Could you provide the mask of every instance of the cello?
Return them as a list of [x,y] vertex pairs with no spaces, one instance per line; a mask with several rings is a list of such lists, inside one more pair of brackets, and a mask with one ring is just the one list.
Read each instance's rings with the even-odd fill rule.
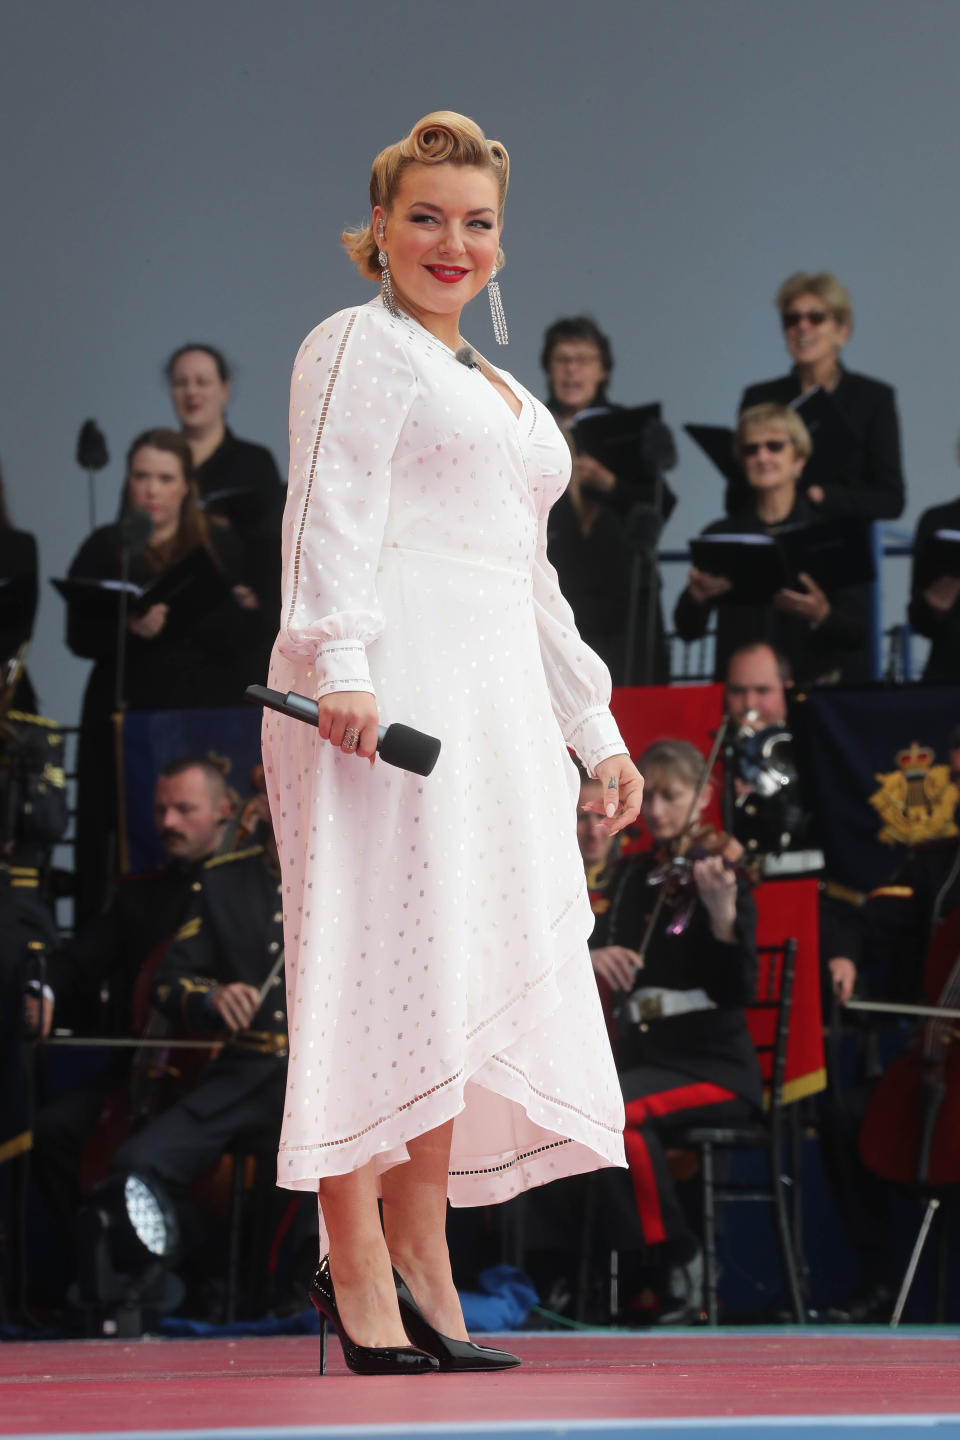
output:
[[925,955],[923,971],[924,1019],[922,1031],[908,1052],[894,1059],[876,1084],[860,1128],[859,1146],[862,1163],[882,1178],[898,1183],[934,1187],[960,1183],[960,1048],[957,1044],[960,1002],[960,905],[936,923]]

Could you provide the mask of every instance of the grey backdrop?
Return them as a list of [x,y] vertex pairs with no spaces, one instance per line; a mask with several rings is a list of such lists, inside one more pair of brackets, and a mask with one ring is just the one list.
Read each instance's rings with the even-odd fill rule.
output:
[[[367,0],[364,5],[295,0],[3,0],[0,47],[3,166],[2,460],[15,523],[38,534],[45,576],[62,574],[88,528],[86,485],[72,458],[79,422],[95,415],[107,433],[113,462],[97,483],[98,521],[114,512],[124,448],[139,429],[171,418],[160,371],[164,355],[189,337],[220,344],[237,366],[230,421],[240,435],[268,443],[286,467],[286,387],[299,339],[325,314],[372,293],[348,266],[337,245],[341,225],[363,220],[371,156],[433,107],[463,109],[509,146],[513,163],[503,290],[512,336],[507,366],[539,392],[538,350],[543,327],[559,314],[589,309],[612,335],[618,362],[612,392],[619,401],[663,400],[669,421],[729,422],[742,385],[785,369],[771,295],[792,269],[830,267],[851,286],[857,315],[848,363],[898,386],[912,523],[922,508],[955,493],[955,283],[960,202],[956,177],[960,8],[955,0],[696,0],[489,0],[474,6],[439,0]],[[31,664],[47,714],[74,719],[87,667],[64,650],[62,603],[46,583]],[[664,538],[677,545],[719,512],[719,480],[681,439],[680,503]],[[902,608],[905,565],[888,566],[888,614]],[[482,299],[465,327],[483,349],[492,344]]]

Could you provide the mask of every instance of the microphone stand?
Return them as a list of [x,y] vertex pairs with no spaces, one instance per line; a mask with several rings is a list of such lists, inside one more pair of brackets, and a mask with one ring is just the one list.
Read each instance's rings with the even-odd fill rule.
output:
[[[657,628],[656,624],[659,595],[657,557],[657,541],[653,541],[646,552],[648,569],[647,578],[647,603],[645,644],[642,685],[653,684],[655,672],[655,652]],[[662,515],[664,478],[662,468],[657,464],[654,468],[654,483],[653,508],[658,520]]]
[[[625,530],[632,552],[623,677],[623,685],[652,683],[655,643],[656,639],[657,571],[656,562],[657,544],[662,523],[659,509],[644,502],[638,502],[628,513]],[[640,603],[645,588],[647,596],[647,609],[644,621],[644,637],[645,649],[640,679],[635,682],[634,673],[639,625]],[[657,470],[654,494],[656,507],[661,503],[663,479],[661,471]],[[642,576],[646,565],[646,579]]]
[[117,643],[117,656],[115,672],[114,701],[114,712],[122,715],[125,710],[125,671],[127,636],[127,627],[129,612],[129,587],[131,545],[125,537],[121,543],[120,555],[121,559],[121,586],[118,610]]

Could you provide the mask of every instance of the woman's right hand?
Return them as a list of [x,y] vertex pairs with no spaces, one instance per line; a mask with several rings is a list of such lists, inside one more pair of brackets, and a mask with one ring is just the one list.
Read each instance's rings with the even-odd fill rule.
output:
[[138,616],[132,615],[128,618],[127,627],[129,631],[140,638],[147,639],[155,638],[163,629],[169,612],[169,607],[165,604],[154,604],[142,615]]
[[688,580],[687,589],[693,599],[699,603],[705,603],[717,598],[726,593],[732,588],[732,582],[728,578],[711,575],[692,566]]
[[[322,739],[327,740],[344,753],[368,759],[373,763],[376,753],[379,717],[375,696],[367,692],[342,691],[326,695],[318,701],[318,731]],[[344,739],[350,740],[357,735],[356,743],[344,743]]]
[[590,955],[594,971],[606,981],[613,990],[626,993],[632,989],[639,971],[642,967],[642,961],[638,952],[623,946],[606,946],[591,950]]
[[960,579],[944,576],[933,582],[923,593],[923,597],[930,608],[942,614],[949,612],[953,607],[960,596]]

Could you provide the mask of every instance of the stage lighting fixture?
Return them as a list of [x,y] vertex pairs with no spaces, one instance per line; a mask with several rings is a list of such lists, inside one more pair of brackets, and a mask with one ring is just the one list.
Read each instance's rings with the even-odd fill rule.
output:
[[78,1290],[80,1304],[88,1313],[88,1333],[134,1336],[143,1333],[144,1310],[158,1311],[172,1308],[177,1288],[166,1271],[178,1254],[180,1237],[176,1211],[161,1186],[149,1178],[136,1173],[109,1178],[89,1195],[78,1216],[79,1269]]

